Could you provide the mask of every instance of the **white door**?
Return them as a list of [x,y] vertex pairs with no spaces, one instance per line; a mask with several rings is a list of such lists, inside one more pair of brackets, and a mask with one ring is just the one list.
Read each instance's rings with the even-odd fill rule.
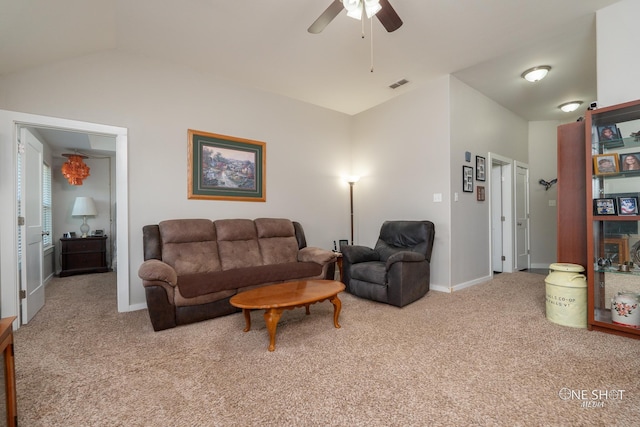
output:
[[492,271],[499,273],[503,272],[503,220],[504,218],[502,210],[502,166],[494,163],[491,167],[491,220],[492,242]]
[[515,264],[514,257],[514,219],[513,194],[513,160],[490,152],[489,156],[491,167],[490,195],[491,199],[491,242],[492,253],[491,257],[493,272],[513,273]]
[[21,276],[21,320],[23,324],[28,323],[43,306],[45,299],[45,294],[43,282],[43,270],[42,197],[43,145],[27,130],[22,128],[20,133],[21,137],[20,143],[24,148],[23,156],[22,181],[23,185],[21,193],[22,197],[21,208],[24,219],[24,248],[20,262],[22,267]]
[[516,248],[516,270],[524,270],[530,268],[530,245],[529,224],[530,220],[529,215],[529,175],[528,166],[524,164],[516,162],[515,205],[516,229],[515,228]]

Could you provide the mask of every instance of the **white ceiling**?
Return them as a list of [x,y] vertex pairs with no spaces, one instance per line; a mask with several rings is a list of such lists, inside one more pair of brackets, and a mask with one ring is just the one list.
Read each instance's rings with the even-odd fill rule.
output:
[[[371,53],[370,24],[364,24],[365,40],[361,38],[362,25],[341,12],[320,35],[309,34],[306,30],[333,0],[84,0],[0,0],[0,75],[105,50],[116,49],[177,63],[244,85],[283,95],[349,114],[356,114],[415,88],[436,77],[451,74],[527,120],[568,120],[567,115],[556,108],[563,102],[581,98],[586,104],[573,116],[578,117],[596,96],[595,61],[595,11],[619,0],[389,0],[405,24],[398,30],[388,34],[377,20],[373,21],[373,72],[370,71]],[[523,70],[537,65],[550,65],[552,70],[546,79],[536,84],[527,83],[520,76]],[[411,82],[393,91],[389,85],[403,78]]]

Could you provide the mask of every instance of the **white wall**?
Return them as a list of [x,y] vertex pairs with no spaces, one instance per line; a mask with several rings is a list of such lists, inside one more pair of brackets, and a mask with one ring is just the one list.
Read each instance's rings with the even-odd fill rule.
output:
[[[475,155],[485,156],[489,169],[488,156],[489,152],[523,163],[528,163],[527,142],[527,122],[521,118],[455,78],[451,78],[451,127],[450,172],[451,191],[460,194],[458,203],[451,196],[451,256],[452,261],[451,276],[451,288],[458,288],[490,278],[492,273],[490,256],[491,240],[489,209],[489,192],[487,191],[485,202],[477,201],[477,185],[484,185],[488,191],[489,175],[487,168],[487,180],[483,183],[475,180]],[[462,193],[462,165],[472,166],[474,170],[474,193]],[[471,152],[471,162],[467,163],[465,159],[465,151]]]
[[[129,205],[130,305],[145,303],[144,292],[136,271],[142,262],[142,227],[165,219],[185,217],[228,218],[285,217],[300,221],[304,227],[309,245],[332,248],[334,240],[349,234],[348,193],[340,179],[349,169],[349,154],[350,116],[271,94],[241,87],[173,65],[149,60],[112,51],[62,62],[20,73],[0,77],[0,109],[106,124],[128,128]],[[267,203],[194,200],[187,200],[187,132],[189,128],[266,142]],[[0,136],[0,158],[10,159],[14,156],[10,131]],[[12,197],[11,161],[4,161],[10,170],[2,173],[1,197]],[[11,221],[13,214],[10,209],[2,209],[2,221]],[[2,248],[4,276],[6,254],[12,250],[11,246]]]
[[549,264],[557,262],[557,246],[557,184],[546,190],[544,186],[538,183],[541,178],[547,181],[557,178],[557,127],[562,123],[555,121],[538,121],[529,123],[529,147],[528,151],[530,174],[530,212],[531,218],[530,222],[531,242],[531,268],[548,268]]
[[[465,284],[488,279],[491,275],[490,250],[489,203],[476,201],[475,185],[473,193],[462,193],[462,168],[465,150],[472,152],[473,163],[467,163],[475,167],[475,155],[487,156],[489,151],[527,163],[527,122],[453,77],[445,76],[430,82],[422,87],[355,116],[354,123],[353,172],[363,177],[354,187],[356,242],[368,246],[375,244],[382,221],[393,219],[427,219],[435,222],[436,234],[432,263],[431,280],[432,288],[448,291]],[[433,202],[433,196],[442,193],[443,202]],[[454,192],[459,192],[459,202],[454,201]]]
[[[369,110],[354,116],[353,173],[362,177],[354,188],[355,243],[371,247],[375,244],[382,224],[386,220],[431,220],[435,226],[435,239],[431,265],[431,286],[449,288],[450,268],[449,167],[449,77],[445,76]],[[433,193],[443,194],[443,201],[438,203],[433,202]]]
[[640,45],[640,31],[638,31],[638,18],[640,14],[640,3],[636,0],[624,0],[596,12],[597,44],[597,82],[598,104],[602,107],[640,99],[640,78],[638,78],[640,67],[640,57],[637,52]]

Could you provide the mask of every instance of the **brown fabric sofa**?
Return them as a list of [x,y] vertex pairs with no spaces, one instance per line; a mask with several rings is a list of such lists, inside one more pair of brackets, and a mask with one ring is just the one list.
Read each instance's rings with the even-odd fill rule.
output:
[[151,323],[155,331],[225,315],[239,311],[228,302],[231,297],[240,291],[269,284],[308,279],[333,279],[335,268],[336,255],[330,251],[307,246],[303,230],[300,224],[287,219],[271,218],[253,219],[226,219],[213,221],[206,219],[174,219],[143,227],[144,263],[140,266],[138,274],[143,281]]

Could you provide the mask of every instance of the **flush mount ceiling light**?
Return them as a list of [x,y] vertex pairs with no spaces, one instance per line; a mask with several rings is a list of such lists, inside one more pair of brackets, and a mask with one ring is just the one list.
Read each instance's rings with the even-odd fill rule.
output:
[[548,73],[551,69],[551,66],[539,66],[531,68],[527,70],[522,73],[521,77],[530,82],[536,82],[542,80]]
[[579,108],[579,106],[584,102],[580,101],[572,101],[570,102],[564,103],[558,106],[558,108],[562,110],[564,112],[572,112]]

